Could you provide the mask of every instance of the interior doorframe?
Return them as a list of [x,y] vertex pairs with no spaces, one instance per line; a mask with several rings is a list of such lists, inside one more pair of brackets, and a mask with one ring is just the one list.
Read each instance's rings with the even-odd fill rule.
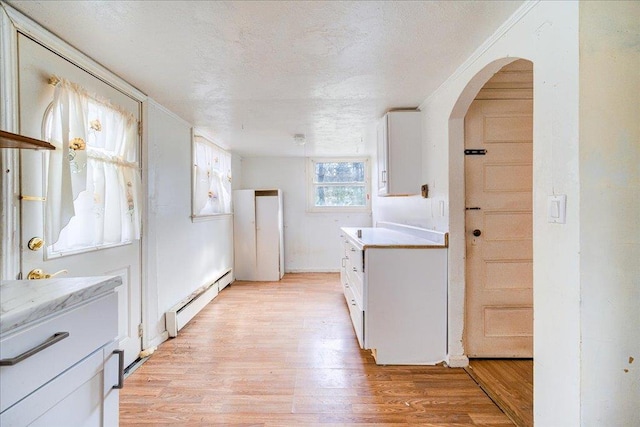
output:
[[449,117],[449,250],[448,275],[449,290],[448,307],[448,365],[452,367],[467,367],[469,360],[465,351],[463,342],[465,321],[466,275],[465,197],[464,172],[464,120],[470,106],[482,88],[493,75],[505,66],[519,59],[534,60],[524,57],[505,57],[493,61],[486,65],[471,78],[457,99]]
[[[0,153],[0,165],[2,175],[0,193],[3,202],[0,212],[1,223],[0,227],[0,256],[2,263],[0,274],[0,278],[4,280],[16,279],[20,273],[19,222],[20,215],[19,192],[17,174],[19,167],[19,152],[15,149],[3,149]],[[18,117],[18,74],[17,51],[17,31],[6,11],[4,3],[0,3],[0,100],[0,128],[10,132],[17,133],[19,124]]]

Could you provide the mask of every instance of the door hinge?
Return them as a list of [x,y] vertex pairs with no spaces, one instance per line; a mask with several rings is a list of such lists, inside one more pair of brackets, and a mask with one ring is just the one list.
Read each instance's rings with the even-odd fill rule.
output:
[[486,155],[487,151],[486,149],[465,149],[464,152],[465,155]]
[[138,121],[138,135],[141,136],[142,136],[142,122],[140,121]]
[[481,210],[481,208],[479,207],[466,207],[465,210]]
[[143,330],[143,325],[142,323],[138,325],[138,335],[141,339],[143,337],[143,333],[144,329]]

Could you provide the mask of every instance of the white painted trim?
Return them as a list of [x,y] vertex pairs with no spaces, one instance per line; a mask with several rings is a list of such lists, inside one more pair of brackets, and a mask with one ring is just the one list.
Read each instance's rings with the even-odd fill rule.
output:
[[186,301],[182,301],[165,313],[166,328],[167,332],[170,337],[176,337],[181,329],[218,295],[218,282],[216,281],[196,295]]
[[[1,205],[0,216],[2,223],[0,231],[0,260],[1,258],[0,279],[16,279],[20,271],[19,223],[20,219],[19,186],[18,172],[19,168],[19,155],[17,149],[3,149],[0,155],[0,164],[2,176],[0,191],[0,196],[3,201]],[[13,25],[9,16],[6,12],[4,3],[0,3],[0,125],[0,129],[16,133],[18,132],[18,82],[17,75],[18,71],[17,56],[17,32]],[[9,170],[12,172],[7,174],[5,170]]]
[[202,222],[218,220],[223,220],[227,219],[232,220],[233,218],[233,213],[221,213],[222,214],[199,215],[201,216],[192,215],[191,218],[192,222],[196,223],[198,222]]
[[208,132],[203,129],[198,127],[194,127],[193,129],[194,135],[205,139],[212,142],[213,143],[222,149],[230,152],[230,147],[220,142],[219,138],[214,137],[209,134]]
[[515,25],[537,5],[542,0],[527,0],[501,25],[499,26],[497,30],[468,57],[445,81],[436,88],[428,98],[419,105],[418,110],[424,110],[425,106],[431,102],[432,98],[442,90],[442,88],[447,86],[452,82],[456,80],[483,55]]
[[147,349],[157,347],[164,342],[168,340],[169,336],[168,332],[164,330],[164,332],[155,337],[154,339],[149,341],[148,345],[143,348]]
[[151,319],[151,315],[157,313],[157,307],[154,311],[150,308],[158,304],[152,304],[152,287],[154,292],[157,292],[156,276],[150,277],[151,266],[155,265],[155,260],[153,257],[155,253],[155,241],[151,241],[149,232],[151,212],[151,204],[150,189],[152,180],[150,179],[148,166],[150,162],[148,120],[148,99],[141,103],[141,108],[140,117],[143,124],[142,129],[140,151],[140,158],[141,190],[144,195],[143,206],[141,217],[140,258],[141,267],[140,271],[141,281],[141,300],[142,304],[141,311],[142,323],[146,326],[143,330],[142,343],[142,348],[145,349],[156,346],[168,339],[168,333],[164,332],[165,336],[159,335],[150,340],[150,335],[152,332],[152,326],[155,319]]
[[150,105],[173,118],[188,127],[192,127],[192,124],[168,109],[153,99],[148,97],[143,101]]
[[453,356],[449,355],[447,359],[446,363],[449,367],[456,368],[463,368],[468,366],[469,364],[469,360],[467,356],[461,355],[455,355]]
[[11,21],[9,16],[6,12],[4,3],[0,3],[0,70],[1,74],[0,87],[0,96],[1,100],[0,109],[0,125],[3,130],[16,133],[18,129],[17,109],[18,83],[17,44],[17,32]]
[[306,268],[302,268],[298,269],[286,269],[284,274],[293,273],[338,273],[341,271],[338,269],[328,269]]
[[2,7],[6,12],[17,31],[33,39],[47,48],[60,55],[71,62],[78,67],[84,70],[136,100],[140,102],[144,101],[148,98],[144,93],[127,82],[91,58],[40,25],[25,15],[3,2]]

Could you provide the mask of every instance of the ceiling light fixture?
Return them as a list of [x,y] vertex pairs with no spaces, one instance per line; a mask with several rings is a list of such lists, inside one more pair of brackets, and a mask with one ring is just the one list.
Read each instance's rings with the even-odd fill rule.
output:
[[305,134],[294,134],[293,138],[294,142],[294,144],[302,146],[303,145],[305,145],[306,141],[306,139]]

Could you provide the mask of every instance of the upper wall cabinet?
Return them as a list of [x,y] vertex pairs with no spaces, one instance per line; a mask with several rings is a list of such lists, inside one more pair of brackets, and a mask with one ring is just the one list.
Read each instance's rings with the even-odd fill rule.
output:
[[419,111],[393,111],[385,114],[378,126],[377,131],[378,179],[378,196],[402,196],[420,194],[421,186],[422,145],[421,136],[421,116]]

